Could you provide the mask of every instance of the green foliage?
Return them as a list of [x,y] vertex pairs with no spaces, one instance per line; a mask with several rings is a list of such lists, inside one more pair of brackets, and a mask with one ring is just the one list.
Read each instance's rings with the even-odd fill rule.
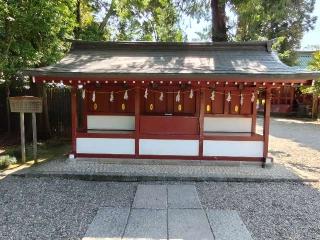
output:
[[[65,139],[57,138],[53,138],[44,142],[38,142],[38,150],[37,154],[39,162],[46,160],[51,160],[59,158],[63,158],[63,155],[66,155],[69,151],[70,153],[70,144],[69,140]],[[21,162],[21,149],[20,145],[16,145],[12,146],[2,147],[2,151],[3,149],[6,157],[3,158],[8,158],[16,161],[9,163],[11,164],[18,163],[16,162]],[[32,143],[26,145],[26,160],[27,162],[32,161],[34,160],[33,155],[33,147]],[[0,155],[0,161],[1,159],[2,155],[1,157]]]
[[[199,0],[187,1],[175,0],[175,5],[179,15],[180,21],[186,24],[185,20],[186,16],[190,18],[191,19],[195,19],[198,23],[200,22],[204,23],[202,29],[199,29],[196,33],[201,40],[203,40],[207,41],[211,39],[212,39],[212,27],[213,23],[211,11],[211,1],[214,1],[212,0]],[[217,0],[225,4],[226,0]],[[227,26],[227,21],[226,24]]]
[[276,51],[277,52],[279,57],[282,61],[283,62],[290,66],[296,65],[297,63],[297,54],[295,50],[294,51],[294,46],[290,46],[290,43],[288,42],[288,38],[286,37],[281,36],[281,37],[276,38],[272,47],[272,49]]
[[316,51],[313,55],[313,57],[309,64],[309,68],[312,70],[316,71],[320,71],[320,51]]
[[0,169],[3,169],[9,166],[9,165],[17,163],[17,162],[16,158],[9,155],[3,155],[5,156],[0,156]]
[[311,16],[311,14],[314,8],[315,0],[233,0],[233,8],[238,16],[237,32],[235,38],[237,40],[242,41],[266,39],[276,39],[276,43],[274,47],[279,53],[279,56],[282,61],[289,65],[294,65],[296,61],[295,49],[300,47],[300,42],[303,36],[303,33],[313,28],[316,18]]
[[182,41],[182,33],[178,25],[178,15],[174,5],[171,0],[112,0],[111,2],[98,0],[94,0],[90,2],[94,10],[93,14],[98,15],[104,12],[104,15],[101,22],[94,21],[90,24],[82,28],[79,38],[86,40],[102,40],[125,41],[141,40],[146,41]]
[[[31,67],[38,67],[48,65],[53,63],[60,59],[69,48],[70,44],[66,43],[65,39],[73,38],[75,34],[78,38],[86,40],[100,40],[129,41],[134,40],[157,41],[183,41],[182,33],[178,25],[178,16],[175,7],[171,1],[165,0],[58,0],[52,1],[44,0],[30,1],[18,0],[12,1],[4,0],[0,0],[0,83],[4,83],[8,85],[23,86],[27,84],[27,80],[20,74],[22,70]],[[97,18],[105,13],[101,20]]]
[[[34,1],[16,0],[0,0],[0,81],[9,84],[14,82],[18,85],[24,85],[26,81],[20,73],[22,69],[52,64],[61,58],[70,46],[64,39],[76,37],[85,40],[94,40],[131,41],[135,40],[152,41],[183,41],[184,37],[180,26],[187,15],[198,20],[203,19],[210,22],[212,17],[210,12],[211,0],[180,1],[176,0],[57,0],[53,1],[41,0]],[[304,31],[311,29],[316,19],[310,16],[314,6],[314,0],[215,0],[232,8],[238,17],[238,21],[235,27],[237,31],[233,37],[229,30],[229,38],[240,41],[270,39],[277,39],[274,47],[279,53],[280,58],[289,65],[294,65],[295,57],[293,49],[298,47]],[[206,39],[211,33],[212,27],[207,26],[199,30],[199,35]],[[230,30],[233,26],[227,26]]]
[[[311,93],[317,95],[315,96],[320,96],[320,78],[319,78],[314,82],[313,86],[310,86],[304,87],[300,90],[304,93]],[[320,71],[320,51],[316,51],[313,55],[313,57],[309,64],[309,66],[310,70],[319,71]]]
[[0,56],[0,72],[2,81],[8,84],[13,80],[24,80],[24,78],[19,74],[21,70],[30,67],[48,65],[60,59],[69,46],[65,43],[64,39],[72,36],[73,30],[75,25],[74,16],[74,1],[57,0],[55,1],[25,1],[21,0],[11,1],[0,0],[0,49],[2,54]]
[[177,1],[177,8],[180,12],[180,16],[187,15],[199,21],[210,23],[196,33],[203,40],[211,39],[212,31],[211,25],[213,25],[210,8],[211,1],[219,1],[219,4],[225,4],[237,16],[237,20],[234,24],[226,16],[226,26],[228,30],[229,39],[236,41],[264,40],[269,39],[276,39],[274,49],[278,51],[280,59],[288,65],[295,65],[297,57],[294,50],[300,47],[300,43],[304,32],[313,28],[316,18],[311,15],[314,8],[315,0],[207,0]]
[[111,33],[109,28],[105,28],[102,32],[100,29],[100,24],[96,22],[92,22],[88,25],[83,27],[82,28],[79,34],[79,39],[85,40],[96,41],[107,41],[111,39]]

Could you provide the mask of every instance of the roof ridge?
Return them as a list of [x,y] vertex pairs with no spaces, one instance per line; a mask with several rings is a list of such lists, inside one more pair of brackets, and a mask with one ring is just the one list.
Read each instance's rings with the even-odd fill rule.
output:
[[272,52],[271,51],[272,40],[260,41],[236,42],[155,42],[137,41],[133,42],[123,41],[95,41],[73,40],[67,40],[72,42],[71,50],[86,50],[91,49],[99,50],[116,49],[120,50],[123,49],[128,50],[132,49],[136,50],[139,49],[146,50],[150,49],[155,50],[215,50],[233,50],[237,49],[242,50],[244,49],[249,50],[256,50]]

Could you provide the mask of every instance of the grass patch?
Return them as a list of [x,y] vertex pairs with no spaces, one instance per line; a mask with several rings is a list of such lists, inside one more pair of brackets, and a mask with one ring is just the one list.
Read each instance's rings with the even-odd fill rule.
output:
[[8,167],[13,164],[16,164],[17,162],[16,158],[9,155],[2,155],[4,156],[0,156],[0,169],[4,169]]
[[[52,139],[42,142],[38,142],[38,162],[48,161],[54,159],[62,157],[69,153],[71,149],[71,145],[70,140],[62,139]],[[11,146],[5,147],[0,149],[1,154],[0,158],[7,159],[3,165],[2,169],[10,167],[11,168],[21,165],[21,149],[20,144],[16,146]],[[26,144],[26,162],[32,164],[34,163],[33,154],[33,149],[32,144]],[[0,169],[1,167],[1,159],[0,161]],[[13,158],[17,161],[12,161]]]

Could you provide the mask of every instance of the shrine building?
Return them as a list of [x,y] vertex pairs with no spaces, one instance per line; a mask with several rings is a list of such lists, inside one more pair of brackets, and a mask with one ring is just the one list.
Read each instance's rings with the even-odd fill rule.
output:
[[[27,70],[25,73],[38,83],[61,83],[71,86],[72,131],[72,155],[76,157],[157,159],[254,161],[264,163],[268,158],[268,144],[272,90],[284,86],[302,85],[315,78],[319,73],[287,66],[280,61],[276,53],[272,51],[270,41],[252,42],[182,43],[130,42],[90,42],[77,40],[72,42],[71,51],[58,63],[50,66]],[[263,129],[260,134],[256,132],[257,118],[257,91],[264,92]]]

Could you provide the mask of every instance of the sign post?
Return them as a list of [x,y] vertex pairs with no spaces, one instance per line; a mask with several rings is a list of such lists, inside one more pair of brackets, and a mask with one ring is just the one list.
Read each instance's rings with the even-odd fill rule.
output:
[[21,155],[22,163],[26,162],[25,140],[25,130],[24,117],[24,113],[30,113],[32,114],[32,118],[33,140],[33,156],[36,164],[37,162],[37,139],[36,118],[36,113],[41,113],[42,111],[42,99],[37,97],[27,96],[20,96],[18,97],[10,97],[10,104],[11,112],[19,112],[20,114],[20,119],[21,141]]

